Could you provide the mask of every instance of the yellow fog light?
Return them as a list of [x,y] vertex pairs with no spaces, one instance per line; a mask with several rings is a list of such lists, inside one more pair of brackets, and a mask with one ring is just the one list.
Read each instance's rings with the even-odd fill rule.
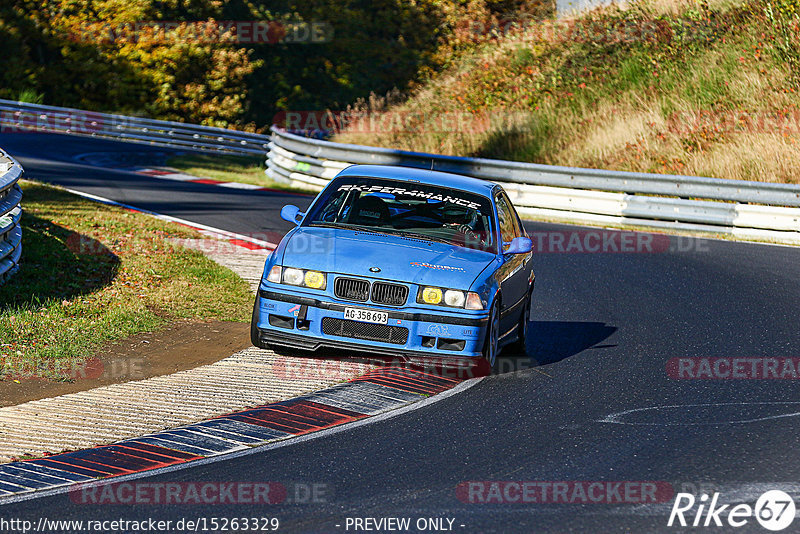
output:
[[325,285],[325,277],[322,272],[312,271],[307,271],[304,278],[305,284],[307,287],[315,289],[324,289]]
[[442,300],[442,293],[441,289],[434,287],[424,287],[422,294],[422,298],[425,303],[430,304],[439,304]]

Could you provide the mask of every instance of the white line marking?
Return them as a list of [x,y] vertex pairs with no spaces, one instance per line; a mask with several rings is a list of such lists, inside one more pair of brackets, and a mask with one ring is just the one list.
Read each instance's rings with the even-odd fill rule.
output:
[[187,182],[192,182],[201,178],[192,175],[176,173],[162,174],[164,173],[150,173],[146,172],[134,171],[135,173],[147,175],[149,177],[157,179],[165,179],[174,181]]
[[215,184],[222,187],[226,187],[234,189],[251,190],[269,190],[262,187],[253,184],[233,182],[223,182]]
[[252,243],[260,246],[266,249],[271,250],[278,246],[277,244],[221,229],[175,217],[162,214],[95,195],[67,188],[64,188],[64,190],[76,195],[98,202],[105,204],[132,210],[150,215],[165,221],[178,223],[199,230],[206,232],[212,237],[221,237],[229,239],[236,239]]
[[632,413],[664,409],[683,408],[711,407],[734,406],[768,405],[772,406],[781,405],[800,405],[800,401],[767,401],[765,402],[743,402],[721,403],[692,404],[680,405],[665,405],[631,409],[611,414],[597,421],[600,423],[608,423],[628,425],[651,426],[706,426],[732,424],[742,424],[777,419],[800,416],[800,412],[795,412],[784,414],[767,416],[748,419],[712,422],[631,422],[619,420],[620,418]]

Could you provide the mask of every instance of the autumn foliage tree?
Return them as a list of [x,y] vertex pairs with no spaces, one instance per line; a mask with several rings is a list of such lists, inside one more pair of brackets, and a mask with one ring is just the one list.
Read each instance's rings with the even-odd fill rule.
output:
[[[395,88],[405,92],[446,65],[454,55],[491,35],[489,30],[499,22],[540,4],[539,0],[264,0],[2,0],[0,8],[0,98],[39,97],[44,103],[215,125],[265,129],[278,111],[341,109],[373,93],[384,94]],[[288,27],[297,22],[330,24],[331,38],[322,41],[278,39],[244,41],[217,28],[219,21],[258,21]]]
[[222,126],[240,123],[247,110],[247,78],[259,64],[251,59],[251,52],[235,43],[231,35],[198,34],[195,23],[185,24],[167,30],[157,24],[145,24],[146,21],[206,21],[209,28],[216,27],[213,21],[222,15],[222,3],[214,0],[181,1],[129,0],[11,0],[0,5],[0,77],[0,97],[15,98],[23,91],[32,89],[42,95],[44,102],[93,110],[111,111]]

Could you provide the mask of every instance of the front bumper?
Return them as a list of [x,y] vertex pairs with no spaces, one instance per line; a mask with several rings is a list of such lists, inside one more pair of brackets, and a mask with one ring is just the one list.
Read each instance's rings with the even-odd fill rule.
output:
[[[428,310],[408,308],[400,309],[357,303],[347,303],[281,291],[259,290],[254,319],[259,342],[308,350],[324,348],[348,349],[389,356],[425,357],[431,356],[469,358],[481,357],[488,313],[460,315],[454,312],[435,314]],[[388,312],[388,324],[383,326],[344,320],[344,310],[349,307]]]

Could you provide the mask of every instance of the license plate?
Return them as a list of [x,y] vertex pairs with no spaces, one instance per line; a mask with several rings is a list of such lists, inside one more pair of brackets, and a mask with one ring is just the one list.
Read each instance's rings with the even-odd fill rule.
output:
[[387,324],[388,320],[388,313],[379,311],[367,310],[355,308],[345,308],[344,317],[346,319],[363,322],[378,324]]

